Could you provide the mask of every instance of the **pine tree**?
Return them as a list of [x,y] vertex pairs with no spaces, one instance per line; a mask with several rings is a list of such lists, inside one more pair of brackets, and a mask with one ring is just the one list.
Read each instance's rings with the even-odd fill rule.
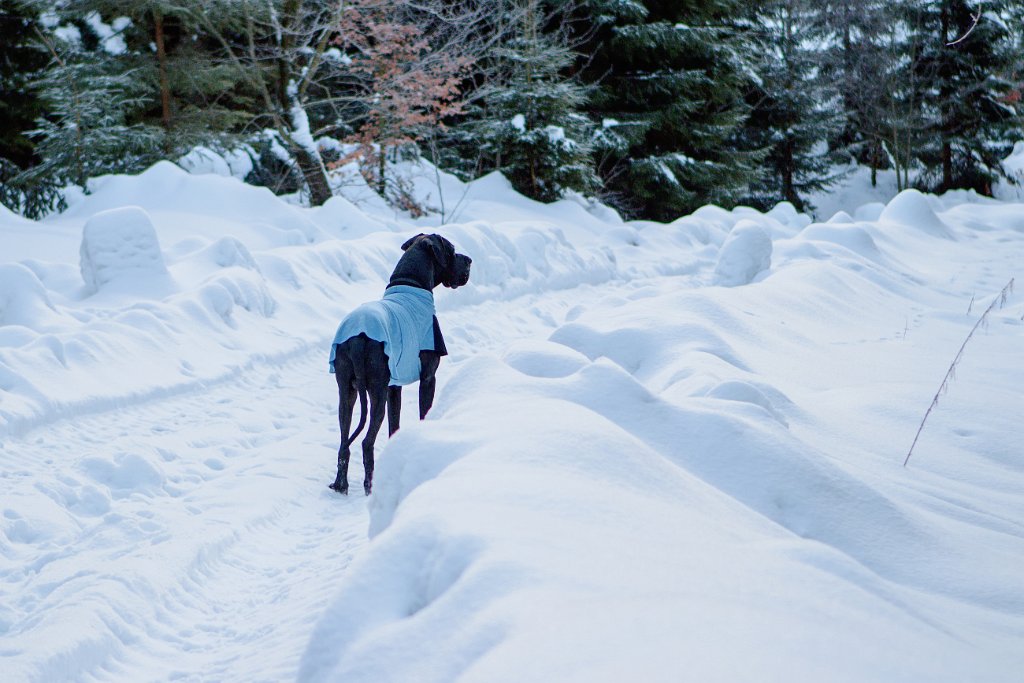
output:
[[135,172],[162,158],[162,132],[155,126],[130,122],[132,115],[149,103],[146,97],[140,90],[132,72],[112,73],[105,71],[102,64],[76,56],[64,55],[46,74],[41,83],[49,106],[47,115],[33,132],[39,139],[37,149],[44,160],[29,172],[35,176],[44,175],[85,187],[88,179],[102,174]]
[[89,178],[108,173],[135,172],[162,158],[160,129],[141,120],[140,114],[151,103],[146,89],[135,71],[122,69],[114,55],[120,52],[120,47],[111,48],[106,37],[95,31],[97,17],[70,14],[59,15],[60,30],[39,34],[51,57],[50,65],[37,83],[46,105],[46,115],[37,120],[37,128],[29,133],[37,140],[36,150],[42,161],[25,174],[30,181],[45,179],[59,183],[72,183],[85,187]]
[[811,3],[806,0],[771,0],[757,3],[752,18],[752,31],[758,38],[758,83],[750,95],[753,112],[747,127],[751,139],[755,145],[768,147],[765,180],[754,185],[753,202],[763,208],[781,200],[789,201],[800,211],[807,209],[804,195],[827,187],[840,177],[833,169],[837,157],[827,147],[842,129],[842,99],[839,92],[826,87],[819,66],[824,37],[814,20]]
[[[122,34],[128,46],[122,60],[127,69],[134,70],[145,83],[154,104],[143,115],[145,120],[161,127],[165,132],[163,146],[168,156],[177,157],[197,145],[223,146],[234,142],[235,136],[252,118],[253,94],[233,68],[215,55],[216,44],[195,18],[195,12],[205,10],[209,4],[195,0],[88,0],[106,17],[128,17],[131,21]],[[237,19],[240,9],[216,13],[212,20],[224,26]]]
[[11,0],[0,0],[0,35],[4,36],[0,44],[0,119],[5,123],[0,129],[0,157],[21,168],[27,167],[34,161],[33,144],[24,134],[41,114],[43,107],[37,91],[32,85],[33,77],[49,63],[49,55],[39,44],[33,28],[38,24],[38,14],[32,8]]
[[971,188],[990,195],[992,182],[1003,174],[1001,163],[1011,150],[1020,132],[1021,116],[1011,97],[1016,85],[1011,79],[1013,69],[1019,58],[1014,49],[1011,35],[1001,18],[1010,3],[1005,0],[995,0],[973,7],[961,0],[917,0],[909,5],[923,50],[919,68],[932,82],[923,104],[931,123],[927,141],[919,150],[918,157],[926,169],[918,182],[927,189],[941,192],[955,188]]
[[474,118],[461,126],[461,134],[468,136],[481,161],[480,172],[498,170],[508,178],[517,191],[536,200],[550,202],[562,197],[568,189],[590,194],[598,190],[599,180],[594,170],[591,152],[595,128],[581,110],[587,99],[587,90],[568,74],[576,58],[557,14],[549,14],[538,0],[514,0],[505,17],[509,24],[508,38],[492,53],[493,76],[473,107]]
[[745,37],[732,21],[742,3],[725,0],[706,2],[670,0],[585,0],[578,15],[577,34],[586,37],[587,59],[580,64],[586,81],[600,85],[591,106],[601,125],[597,155],[608,198],[631,216],[669,221],[708,202],[730,206],[746,194],[749,183],[758,177],[759,150],[743,148],[740,133],[749,111],[742,96],[750,78]]
[[888,139],[885,124],[894,71],[901,60],[894,59],[890,49],[892,28],[897,22],[897,13],[893,11],[894,4],[886,0],[825,0],[810,4],[815,26],[820,31],[823,45],[820,55],[822,81],[831,90],[841,95],[843,127],[829,143],[832,149],[870,167],[872,171],[872,185],[877,184],[877,170],[892,167],[885,145]]
[[32,183],[26,182],[25,171],[39,162],[34,143],[27,133],[43,113],[44,105],[36,82],[49,61],[49,55],[41,45],[35,32],[39,24],[39,12],[29,5],[11,0],[0,0],[0,79],[0,119],[4,124],[0,129],[0,202],[12,210],[34,218],[39,217],[58,205],[60,198],[53,184],[39,181]]

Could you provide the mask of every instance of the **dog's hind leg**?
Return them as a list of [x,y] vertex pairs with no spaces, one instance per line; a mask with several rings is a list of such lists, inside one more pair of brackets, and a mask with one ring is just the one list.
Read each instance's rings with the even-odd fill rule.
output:
[[377,436],[383,424],[387,401],[387,383],[380,385],[372,386],[369,393],[370,413],[367,428],[367,433],[362,443],[364,470],[365,474],[364,483],[364,491],[367,496],[371,494],[374,466],[374,444]]
[[365,348],[360,357],[365,361],[361,368],[362,376],[359,380],[369,396],[369,418],[367,422],[367,432],[362,442],[363,458],[365,476],[364,481],[364,491],[368,496],[372,489],[374,462],[374,444],[384,420],[391,376],[388,357],[385,352],[383,343],[360,337]]
[[342,494],[347,494],[348,488],[347,474],[350,457],[350,434],[355,401],[357,396],[352,363],[350,359],[342,355],[339,350],[335,363],[335,373],[339,391],[339,406],[338,413],[340,433],[340,445],[338,453],[336,480],[329,487]]

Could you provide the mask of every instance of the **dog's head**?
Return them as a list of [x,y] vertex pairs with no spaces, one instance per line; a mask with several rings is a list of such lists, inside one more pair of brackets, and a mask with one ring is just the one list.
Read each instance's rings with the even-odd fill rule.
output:
[[454,246],[449,240],[437,234],[420,234],[405,242],[402,246],[403,252],[413,248],[427,250],[436,265],[435,273],[436,282],[450,288],[456,288],[467,284],[470,274],[471,258],[464,254],[456,253]]

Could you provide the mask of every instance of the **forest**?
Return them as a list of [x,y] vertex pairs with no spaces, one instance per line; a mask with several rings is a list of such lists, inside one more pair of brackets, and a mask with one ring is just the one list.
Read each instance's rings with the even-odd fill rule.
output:
[[332,170],[351,164],[395,207],[415,214],[423,210],[386,162],[420,156],[465,180],[499,171],[527,197],[548,203],[572,193],[596,198],[631,218],[668,221],[704,205],[769,207],[784,200],[808,212],[808,194],[826,189],[856,165],[895,171],[900,187],[936,192],[965,187],[989,195],[993,182],[1008,175],[1001,163],[1023,136],[1021,94],[1024,77],[1024,0],[699,0],[0,0],[0,202],[18,214],[37,219],[63,208],[69,185],[89,193],[89,180],[109,173],[138,173],[161,159],[177,160],[199,146],[246,157],[245,181],[316,207],[332,197]]

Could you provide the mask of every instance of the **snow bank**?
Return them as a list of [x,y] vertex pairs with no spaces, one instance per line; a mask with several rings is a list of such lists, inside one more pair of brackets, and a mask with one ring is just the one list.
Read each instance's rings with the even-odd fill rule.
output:
[[[317,627],[300,669],[300,681],[355,680],[680,680],[986,680],[1011,681],[1024,661],[1018,645],[1024,634],[1024,578],[1012,569],[1024,556],[1024,535],[1004,521],[1024,511],[1019,494],[984,503],[968,491],[1022,481],[1022,469],[972,455],[981,444],[953,445],[959,435],[977,435],[973,427],[940,429],[919,475],[901,469],[896,433],[911,435],[927,397],[926,367],[941,370],[974,319],[921,311],[948,282],[941,272],[918,270],[908,282],[905,263],[969,263],[955,209],[938,214],[928,198],[910,192],[889,203],[876,224],[847,216],[780,237],[782,260],[758,287],[681,289],[647,287],[568,314],[546,341],[513,345],[502,357],[478,356],[462,364],[444,386],[431,420],[402,429],[379,458],[370,510],[371,546],[356,562]],[[772,254],[769,219],[708,210],[695,217],[720,227],[734,221],[715,261],[700,266],[710,281],[750,282],[767,267]],[[1008,321],[1000,344],[988,348],[987,371],[976,365],[971,388],[958,387],[959,418],[993,409],[1008,426],[1016,410],[990,401],[1012,363],[1020,323]],[[999,219],[1006,206],[973,207],[971,216],[1007,239],[1013,229]],[[640,230],[616,249],[619,261],[642,241]],[[1008,455],[1013,449],[995,428],[988,443]],[[966,294],[961,290],[939,305],[958,308]],[[891,239],[893,230],[915,237],[906,243]],[[932,498],[941,488],[958,502]],[[949,348],[934,341],[948,334]]]
[[[398,222],[392,217],[371,216],[342,195],[313,210],[289,206],[265,190],[215,175],[194,176],[165,161],[136,176],[109,176],[96,180],[93,193],[63,214],[38,223],[21,219],[11,221],[12,246],[4,277],[11,284],[2,307],[6,328],[0,328],[0,372],[9,376],[7,399],[0,405],[0,432],[21,431],[75,411],[99,409],[132,398],[159,396],[231,378],[260,358],[286,358],[326,343],[342,316],[362,301],[378,298],[407,238],[421,231],[440,231],[474,259],[473,280],[454,297],[438,291],[439,310],[632,276],[589,229],[602,224],[573,201],[553,209],[558,215],[588,216],[586,230],[571,222],[563,231],[540,206],[504,189],[479,200],[489,206],[508,195],[521,210],[508,222],[479,221],[433,226]],[[465,205],[471,215],[479,210],[474,200]],[[64,260],[77,252],[77,269]],[[83,387],[81,392],[66,392],[68,384]]]
[[[739,317],[694,315],[690,334],[661,329],[666,313],[718,307],[704,295],[671,293],[600,311],[557,329],[552,343],[516,348],[504,358],[481,357],[464,364],[444,388],[435,419],[399,433],[379,460],[370,511],[371,547],[356,563],[318,625],[303,661],[299,680],[466,681],[542,680],[678,680],[681,674],[699,680],[962,680],[971,676],[1009,681],[1020,662],[1022,576],[1008,569],[1024,550],[1020,534],[1002,546],[1003,522],[958,514],[937,525],[933,510],[893,488],[885,493],[862,463],[851,468],[802,441],[786,425],[790,421],[806,424],[806,416],[775,387],[750,381],[764,365],[758,337]],[[664,379],[700,368],[735,377],[698,396],[674,396]],[[964,623],[976,609],[1006,630],[976,642]],[[813,300],[825,294],[812,277],[791,291]],[[708,332],[713,327],[745,347],[742,352]],[[771,310],[768,292],[748,303]],[[836,324],[847,311],[836,309],[821,324]],[[642,350],[635,346],[644,333],[658,333]],[[580,334],[587,328],[616,332]]]

